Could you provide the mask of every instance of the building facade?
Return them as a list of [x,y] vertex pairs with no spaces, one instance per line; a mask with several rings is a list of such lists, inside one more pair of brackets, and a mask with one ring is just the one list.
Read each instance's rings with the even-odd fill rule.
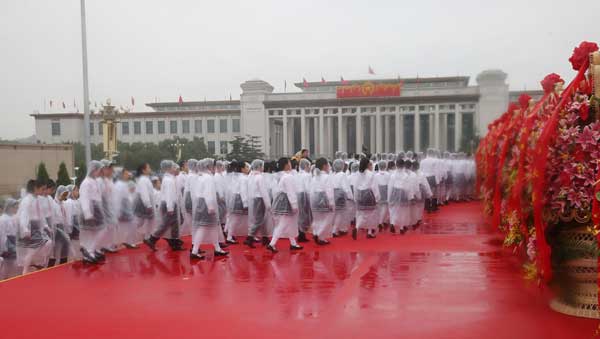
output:
[[[292,154],[304,147],[316,155],[331,156],[338,150],[350,153],[365,151],[373,153],[407,151],[423,151],[431,147],[444,150],[473,152],[474,140],[487,132],[487,125],[500,115],[521,92],[510,92],[506,80],[507,74],[499,70],[488,70],[479,74],[476,79],[477,85],[469,86],[469,76],[400,79],[354,80],[339,82],[311,82],[295,83],[300,92],[274,93],[274,87],[262,80],[250,80],[241,84],[241,100],[197,102],[167,102],[146,104],[152,111],[121,114],[118,129],[118,139],[123,142],[156,142],[175,137],[190,139],[196,137],[204,138],[209,151],[218,156],[229,152],[229,142],[237,136],[251,135],[260,137],[263,152],[271,158]],[[61,114],[35,114],[36,135],[40,143],[82,142],[83,137],[83,115],[76,113]],[[101,142],[100,115],[92,114],[89,128],[93,143]],[[541,98],[542,91],[527,91],[534,98]]]

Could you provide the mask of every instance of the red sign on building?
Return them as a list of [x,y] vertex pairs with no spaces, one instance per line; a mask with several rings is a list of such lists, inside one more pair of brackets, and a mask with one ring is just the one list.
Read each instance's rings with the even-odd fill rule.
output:
[[368,97],[395,97],[400,96],[401,93],[402,83],[390,84],[379,84],[371,82],[366,82],[362,84],[338,86],[336,89],[336,97],[339,98]]

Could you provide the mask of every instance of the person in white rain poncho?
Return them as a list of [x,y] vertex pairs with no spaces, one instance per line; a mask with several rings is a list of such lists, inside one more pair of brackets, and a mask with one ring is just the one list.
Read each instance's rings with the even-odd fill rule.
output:
[[367,158],[361,158],[359,165],[359,173],[357,174],[354,189],[354,195],[356,203],[356,227],[353,231],[353,238],[357,239],[357,229],[363,229],[367,230],[367,238],[375,238],[378,229],[379,213],[377,206],[380,199],[380,192],[372,170],[372,164]]
[[118,179],[114,186],[114,195],[115,208],[119,225],[118,229],[119,233],[118,235],[119,241],[126,247],[130,249],[138,248],[136,244],[137,240],[137,220],[135,219],[134,206],[134,196],[130,184],[133,185],[133,191],[135,188],[135,184],[130,181],[131,176],[130,172],[125,169],[121,169],[117,175]]
[[180,161],[178,165],[179,171],[176,177],[176,187],[178,196],[178,200],[177,204],[181,209],[181,213],[178,214],[178,223],[180,226],[179,232],[181,237],[182,236],[190,235],[191,230],[185,217],[185,210],[184,206],[185,196],[185,189],[189,176],[189,161]]
[[411,206],[411,220],[414,226],[418,225],[422,220],[423,213],[425,205],[424,204],[424,200],[432,198],[432,193],[427,179],[424,174],[420,171],[419,166],[419,162],[413,161],[411,165],[412,172],[417,183],[418,191],[416,195],[417,198]]
[[198,160],[194,159],[189,159],[187,162],[188,174],[185,183],[183,194],[182,207],[184,218],[182,229],[182,235],[187,235],[191,234],[192,214],[192,208],[191,187],[193,183],[198,177],[197,172],[197,168]]
[[347,234],[355,214],[355,210],[352,191],[350,187],[348,175],[343,171],[346,165],[343,159],[336,159],[333,163],[333,171],[334,173],[331,178],[330,183],[333,188],[334,195],[335,209],[333,225],[333,237],[340,236]]
[[136,174],[137,178],[136,183],[136,192],[134,200],[134,211],[138,220],[137,224],[138,232],[141,233],[137,238],[143,240],[149,238],[156,223],[156,204],[153,184],[150,179],[151,169],[150,165],[147,162],[138,167]]
[[75,185],[68,185],[67,189],[69,193],[66,200],[65,205],[67,216],[67,231],[71,240],[71,245],[75,252],[73,255],[73,259],[81,259],[80,244],[80,231],[83,220],[83,216],[79,200],[79,187]]
[[353,193],[354,195],[354,189],[359,176],[359,162],[357,161],[353,161],[352,163],[351,161],[349,168],[350,168],[349,181],[350,186]]
[[408,226],[411,226],[410,215],[411,207],[409,202],[415,199],[416,191],[415,182],[410,180],[406,168],[406,164],[410,162],[400,158],[396,162],[396,171],[391,175],[388,187],[388,201],[390,217],[390,223],[402,234],[406,233]]
[[161,220],[155,231],[151,234],[149,238],[144,240],[144,243],[153,250],[156,251],[156,244],[159,239],[164,236],[171,249],[174,251],[184,250],[183,243],[179,237],[179,219],[178,215],[180,212],[178,202],[178,196],[175,179],[176,165],[172,160],[163,160],[161,163],[161,170],[164,174],[161,186],[161,196],[159,212],[161,216]]
[[237,244],[238,242],[235,237],[242,237],[248,235],[248,206],[247,175],[249,168],[245,162],[232,161],[229,165],[230,176],[226,182],[226,194],[225,192],[227,210],[226,223],[225,229],[227,233],[227,244]]
[[334,188],[332,184],[331,175],[329,174],[330,166],[326,158],[318,158],[315,164],[314,175],[310,183],[310,205],[314,216],[312,224],[313,237],[317,245],[326,245],[330,243],[328,239],[332,237],[333,233],[333,226],[335,215],[335,203]]
[[104,159],[100,161],[102,165],[102,175],[96,179],[101,192],[101,196],[104,218],[104,222],[106,226],[105,237],[103,241],[101,250],[104,252],[113,253],[117,252],[119,243],[118,236],[118,226],[119,228],[114,202],[113,163],[109,160]]
[[433,194],[431,198],[425,199],[425,208],[428,212],[432,212],[437,210],[437,195],[438,187],[441,182],[440,164],[436,156],[436,152],[433,148],[429,148],[426,153],[426,157],[421,161],[420,165],[421,171],[426,178]]
[[[217,191],[217,202],[219,207],[218,212],[218,218],[222,227],[226,224],[227,212],[226,191],[226,187],[228,187],[227,178],[228,174],[225,170],[224,163],[221,161],[216,161],[212,167],[210,168],[214,167],[214,171],[213,178],[215,182],[215,186]],[[223,243],[225,239],[223,237],[223,232],[219,232],[219,242]]]
[[297,244],[295,237],[298,236],[298,192],[297,183],[291,172],[292,168],[289,158],[282,158],[278,160],[278,169],[281,174],[274,197],[272,205],[272,209],[274,216],[275,225],[272,240],[266,248],[274,253],[278,252],[275,245],[280,238],[288,238],[290,242],[290,249],[295,251],[303,248]]
[[30,272],[32,267],[36,269],[41,269],[46,265],[50,252],[53,248],[53,243],[49,237],[50,231],[41,208],[41,200],[45,198],[46,185],[42,182],[32,180],[27,183],[27,193],[20,203],[17,215],[18,222],[17,239],[17,266],[22,267],[22,274]]
[[0,217],[0,255],[3,262],[0,269],[0,280],[11,278],[20,274],[20,272],[16,262],[17,255],[16,246],[18,227],[18,221],[16,215],[19,204],[17,200],[8,198],[5,202],[2,215]]
[[378,212],[378,222],[379,230],[383,230],[381,229],[389,224],[388,192],[388,187],[390,176],[387,170],[387,160],[381,160],[377,163],[378,171],[374,173],[376,183],[379,189],[380,199],[377,206]]
[[68,196],[68,187],[60,185],[55,192],[55,198],[51,205],[53,209],[53,214],[51,219],[53,224],[51,228],[52,230],[52,237],[54,241],[54,249],[48,264],[48,267],[53,266],[58,259],[60,264],[67,262],[70,253],[74,252],[71,247],[71,240],[68,234],[67,213],[65,203]]
[[80,239],[81,251],[83,256],[84,262],[95,263],[102,261],[105,259],[100,250],[105,239],[106,228],[102,202],[102,198],[100,186],[98,179],[102,174],[102,164],[98,161],[93,160],[89,163],[87,176],[83,181],[80,188],[80,200],[83,216],[83,225],[81,226]]
[[220,237],[220,232],[222,236],[221,224],[219,217],[217,191],[212,171],[214,170],[214,159],[207,158],[200,161],[197,166],[198,174],[198,179],[192,184],[191,193],[193,203],[192,240],[193,247],[189,257],[195,260],[204,258],[200,253],[200,245],[206,244],[214,246],[214,252],[215,256],[224,256],[229,253],[222,250],[219,243]]
[[298,168],[298,174],[294,176],[298,186],[298,227],[299,229],[298,242],[307,242],[306,232],[307,232],[313,221],[313,217],[312,212],[309,195],[309,188],[311,181],[311,164],[309,160],[303,158],[299,161]]
[[268,238],[272,233],[271,199],[269,193],[269,181],[263,172],[264,168],[264,164],[263,160],[255,159],[252,163],[247,185],[248,189],[248,227],[249,225],[248,236],[244,243],[250,247],[254,248],[255,237],[262,235],[263,245],[267,246],[269,242]]

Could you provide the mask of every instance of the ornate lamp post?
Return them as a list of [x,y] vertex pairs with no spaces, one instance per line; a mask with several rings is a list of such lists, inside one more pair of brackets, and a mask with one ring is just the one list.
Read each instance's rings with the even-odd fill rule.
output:
[[180,142],[180,140],[178,137],[175,139],[175,143],[171,144],[171,146],[175,148],[175,154],[176,160],[178,163],[181,159],[182,153],[182,149],[185,144]]
[[117,144],[117,132],[116,127],[119,122],[118,119],[118,115],[119,111],[115,109],[115,106],[111,105],[111,101],[109,98],[106,102],[106,105],[103,105],[99,113],[100,113],[102,118],[103,138],[103,149],[106,159],[112,160],[116,156],[118,155]]

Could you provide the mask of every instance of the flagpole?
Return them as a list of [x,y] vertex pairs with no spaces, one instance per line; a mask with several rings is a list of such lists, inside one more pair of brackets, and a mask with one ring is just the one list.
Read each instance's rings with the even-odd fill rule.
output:
[[85,0],[80,0],[81,8],[81,23],[82,45],[82,55],[83,77],[83,88],[84,110],[84,124],[83,128],[86,166],[91,160],[90,130],[90,121],[89,100],[88,77],[87,43],[86,38],[87,34],[86,29],[85,2]]

